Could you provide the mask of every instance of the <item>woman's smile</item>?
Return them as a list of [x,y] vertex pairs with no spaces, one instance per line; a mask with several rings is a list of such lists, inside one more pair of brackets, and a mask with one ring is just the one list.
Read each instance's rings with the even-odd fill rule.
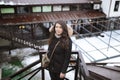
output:
[[61,35],[63,31],[62,26],[61,25],[57,23],[55,27],[55,31],[57,35]]

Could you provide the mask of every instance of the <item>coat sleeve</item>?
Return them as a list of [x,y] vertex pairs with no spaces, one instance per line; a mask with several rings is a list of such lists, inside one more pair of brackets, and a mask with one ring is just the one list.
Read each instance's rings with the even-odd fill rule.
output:
[[72,41],[70,40],[69,44],[69,48],[65,50],[65,61],[63,65],[62,70],[61,72],[64,73],[66,73],[70,60],[71,54],[72,45]]

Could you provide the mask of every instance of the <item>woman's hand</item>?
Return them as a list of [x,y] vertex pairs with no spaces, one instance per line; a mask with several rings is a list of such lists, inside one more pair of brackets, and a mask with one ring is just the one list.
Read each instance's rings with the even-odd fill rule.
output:
[[60,78],[65,78],[65,74],[64,73],[60,73]]

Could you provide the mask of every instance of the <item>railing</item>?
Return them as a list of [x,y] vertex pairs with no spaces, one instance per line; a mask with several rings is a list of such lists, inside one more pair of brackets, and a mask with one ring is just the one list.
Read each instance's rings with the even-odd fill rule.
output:
[[[37,73],[41,71],[41,74],[42,80],[45,80],[45,69],[40,66],[37,68],[26,73],[26,71],[30,70],[30,69],[38,64],[40,64],[42,55],[43,53],[44,55],[45,51],[41,51],[42,50],[40,45],[35,44],[33,41],[26,40],[21,38],[18,36],[18,37],[14,35],[14,33],[10,31],[9,33],[9,31],[7,32],[4,30],[0,30],[0,37],[1,37],[5,39],[9,40],[13,42],[20,43],[21,45],[30,47],[35,49],[41,52],[39,52],[40,59],[39,57],[39,60],[27,66],[15,73],[7,77],[2,79],[3,80],[11,80],[15,78],[15,77],[24,73],[25,74],[21,76],[17,79],[15,80],[20,80],[24,78],[29,75],[31,76],[26,80],[31,80]],[[79,51],[75,51],[71,53],[74,55],[77,55],[77,57],[73,60],[70,61],[70,64],[73,63],[76,65],[70,65],[68,66],[72,68],[66,72],[68,73],[73,70],[75,70],[75,74],[74,72],[75,75],[74,80],[82,80],[84,77],[84,80],[88,80],[89,74],[88,69],[87,71],[86,65],[80,51],[78,52]],[[43,43],[42,41],[41,43]]]
[[2,71],[0,68],[0,78],[1,80]]
[[[88,69],[87,69],[87,66],[85,62],[83,56],[82,56],[83,52],[81,51],[81,48],[79,47],[79,45],[76,44],[76,43],[73,41],[73,44],[75,46],[75,49],[76,49],[77,53],[78,56],[77,56],[78,62],[77,62],[77,66],[78,66],[78,72],[77,75],[79,75],[79,79],[77,79],[77,80],[94,80],[90,76]],[[76,79],[75,80],[76,80]]]
[[40,47],[47,41],[45,40],[41,40],[37,42],[38,41],[34,42],[34,40],[25,39],[21,38],[18,37],[20,36],[15,36],[13,32],[11,32],[0,29],[0,37],[4,39],[8,40],[14,43],[16,42],[17,43],[22,44],[20,45],[27,47],[25,46],[33,48],[37,50],[43,49]]
[[[73,59],[70,60],[70,64],[69,67],[72,67],[66,72],[68,73],[73,70],[75,70],[74,76],[75,74],[74,79],[75,80],[80,80],[84,79],[85,80],[89,80],[89,73],[86,67],[86,65],[80,52],[74,51],[73,50],[72,55],[77,55],[77,57]],[[17,76],[23,74],[21,73],[26,73],[17,79],[15,80],[20,80],[28,76],[29,75],[31,76],[26,80],[31,80],[37,73],[41,71],[41,74],[42,80],[45,80],[45,69],[40,66],[39,67],[35,69],[30,71],[31,72],[26,72],[29,70],[33,67],[36,66],[36,65],[41,63],[41,61],[42,57],[41,59],[42,55],[47,51],[40,51],[39,54],[40,57],[39,60],[38,60],[31,64],[27,66],[15,73],[5,78],[1,79],[2,80],[11,80],[15,78]],[[75,65],[71,65],[71,63],[73,64]]]

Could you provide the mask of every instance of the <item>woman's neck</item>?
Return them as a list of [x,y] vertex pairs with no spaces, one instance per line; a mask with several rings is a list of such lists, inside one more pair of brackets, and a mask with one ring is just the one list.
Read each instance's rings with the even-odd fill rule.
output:
[[60,36],[62,35],[57,35],[55,32],[55,37],[58,38],[62,37]]

